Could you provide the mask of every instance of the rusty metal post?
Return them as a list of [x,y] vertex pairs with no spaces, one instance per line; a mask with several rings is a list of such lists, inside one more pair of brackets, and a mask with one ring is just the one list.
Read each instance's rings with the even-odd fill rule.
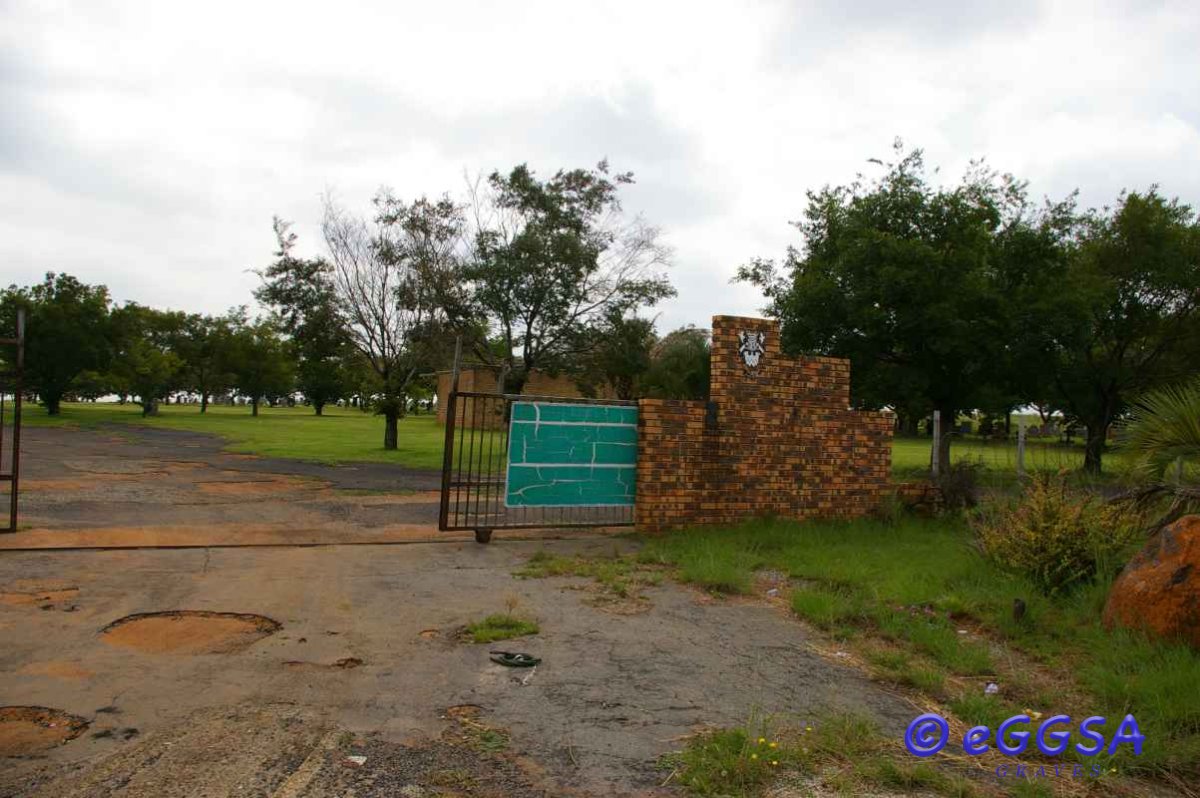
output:
[[[20,461],[20,438],[23,391],[24,347],[25,325],[25,310],[18,307],[16,321],[16,337],[11,339],[1,339],[0,343],[15,346],[14,370],[12,375],[13,391],[13,427],[11,439],[11,468],[9,473],[0,475],[0,479],[10,482],[9,524],[5,532],[16,532],[18,520],[18,504]],[[0,437],[0,446],[2,446],[2,437]]]
[[453,463],[453,447],[455,431],[455,420],[461,361],[462,339],[460,334],[456,340],[450,390],[447,397],[443,460],[439,510],[439,530],[446,530],[448,526],[449,505],[450,475]]

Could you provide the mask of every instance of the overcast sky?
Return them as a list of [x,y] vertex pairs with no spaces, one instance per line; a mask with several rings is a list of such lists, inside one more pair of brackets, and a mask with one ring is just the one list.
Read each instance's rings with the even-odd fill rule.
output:
[[0,2],[0,283],[28,284],[50,269],[108,285],[115,299],[211,313],[251,301],[255,269],[271,260],[273,213],[295,221],[304,254],[319,252],[319,194],[327,188],[363,210],[378,186],[389,185],[402,197],[463,191],[465,175],[526,162],[545,176],[560,167],[590,166],[603,157],[637,177],[623,204],[662,228],[676,255],[672,275],[680,296],[661,307],[660,327],[707,323],[713,313],[753,313],[762,303],[754,288],[728,284],[736,266],[755,255],[777,256],[796,236],[786,222],[801,215],[806,189],[849,181],[900,136],[955,178],[974,156],[1029,180],[1033,194],[1060,197],[1077,186],[1086,205],[1110,203],[1121,189],[1160,183],[1166,193],[1200,205],[1200,5],[1195,1],[1127,4],[876,0],[714,5],[693,2],[303,3],[236,2]]

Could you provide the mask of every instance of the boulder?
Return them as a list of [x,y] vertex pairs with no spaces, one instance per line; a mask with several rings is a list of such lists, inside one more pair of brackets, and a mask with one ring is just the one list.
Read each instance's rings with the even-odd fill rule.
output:
[[1162,530],[1128,563],[1114,583],[1104,609],[1103,622],[1110,628],[1116,625],[1143,630],[1163,639],[1181,640],[1200,650],[1200,514],[1184,517]]

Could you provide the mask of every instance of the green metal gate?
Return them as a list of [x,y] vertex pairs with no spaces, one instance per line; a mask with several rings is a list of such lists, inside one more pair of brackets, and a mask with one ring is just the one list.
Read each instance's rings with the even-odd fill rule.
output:
[[632,525],[636,485],[637,405],[634,401],[529,396],[452,390],[448,396],[439,526],[443,530],[475,530],[477,539],[486,543],[493,529],[508,528],[605,526]]

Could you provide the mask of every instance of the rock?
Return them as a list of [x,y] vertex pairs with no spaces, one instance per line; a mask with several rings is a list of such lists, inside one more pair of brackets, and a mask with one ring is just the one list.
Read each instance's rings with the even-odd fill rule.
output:
[[1183,517],[1160,532],[1127,564],[1113,585],[1103,613],[1103,622],[1110,628],[1117,625],[1144,630],[1160,638],[1181,640],[1200,650],[1200,514]]

